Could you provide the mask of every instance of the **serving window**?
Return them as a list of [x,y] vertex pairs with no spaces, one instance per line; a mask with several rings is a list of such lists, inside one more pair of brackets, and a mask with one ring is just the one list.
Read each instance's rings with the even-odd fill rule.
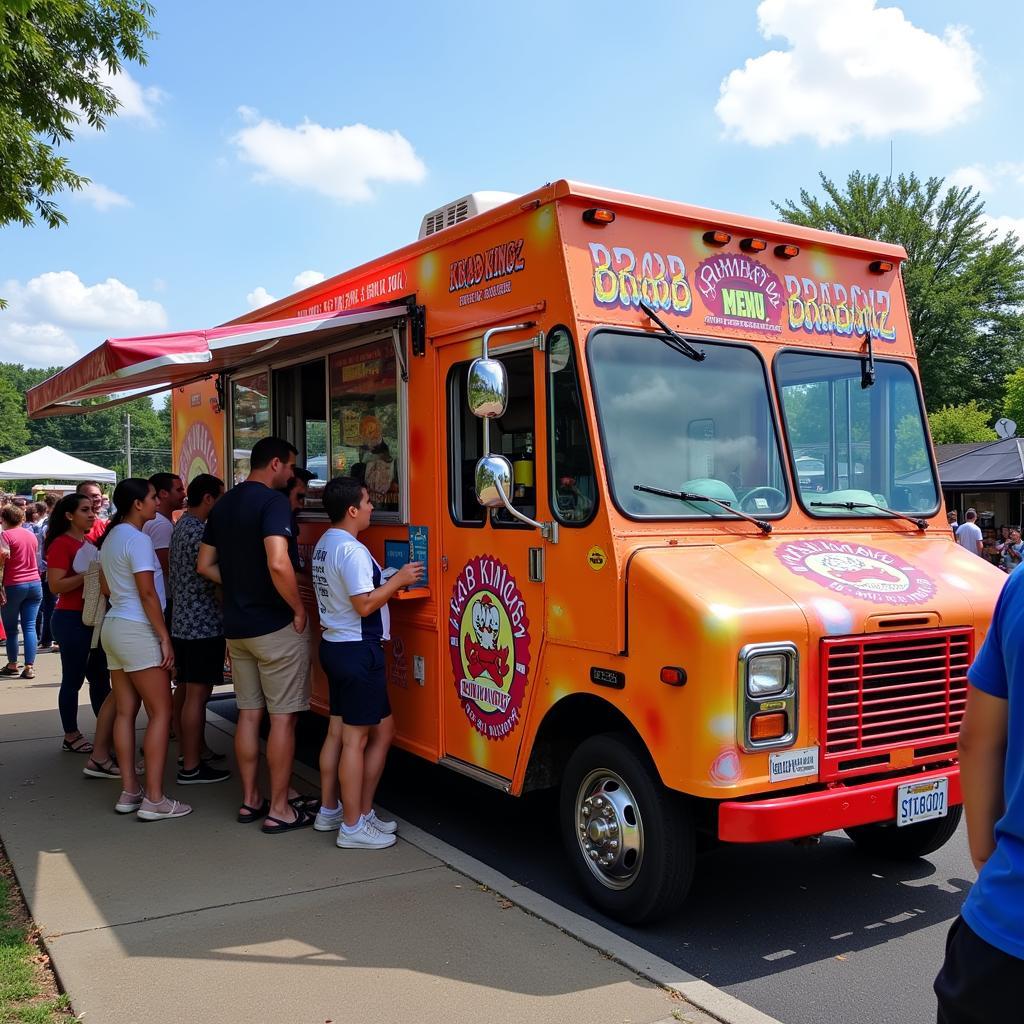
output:
[[405,484],[404,398],[394,343],[390,337],[363,343],[313,358],[232,378],[230,391],[234,484],[247,478],[251,448],[258,439],[273,433],[291,442],[298,449],[297,463],[316,475],[308,484],[306,512],[321,511],[321,491],[329,478],[341,475],[353,476],[365,483],[375,508],[374,521],[402,522],[406,515]]

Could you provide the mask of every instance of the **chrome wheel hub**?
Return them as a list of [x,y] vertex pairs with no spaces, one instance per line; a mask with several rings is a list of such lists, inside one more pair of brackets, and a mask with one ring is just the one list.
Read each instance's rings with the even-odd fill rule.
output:
[[622,778],[609,769],[596,769],[584,778],[578,790],[575,803],[575,824],[581,851],[590,870],[601,883],[610,889],[625,889],[636,879],[643,857],[643,824],[634,796]]

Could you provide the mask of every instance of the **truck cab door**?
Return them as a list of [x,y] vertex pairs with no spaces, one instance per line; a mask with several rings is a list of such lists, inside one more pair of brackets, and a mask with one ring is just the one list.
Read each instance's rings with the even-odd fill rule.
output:
[[[538,530],[517,522],[506,510],[486,510],[475,500],[474,470],[482,451],[482,422],[468,410],[465,383],[470,362],[480,353],[480,340],[454,343],[441,351],[439,385],[444,389],[446,480],[440,483],[448,503],[441,516],[443,609],[441,676],[442,708],[442,745],[446,762],[503,788],[513,774],[540,654],[544,620],[543,563],[546,546]],[[514,472],[513,505],[532,518],[546,505],[546,474],[539,463],[546,449],[544,437],[543,360],[531,341],[492,346],[491,355],[506,364],[510,391],[506,415],[491,422],[491,451],[508,457]]]

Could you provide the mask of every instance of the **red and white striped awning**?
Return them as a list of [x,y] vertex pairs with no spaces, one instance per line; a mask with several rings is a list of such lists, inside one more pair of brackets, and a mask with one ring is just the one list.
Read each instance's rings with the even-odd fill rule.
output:
[[[127,338],[112,338],[27,392],[26,401],[29,418],[87,412],[126,400],[167,390],[205,377],[278,358],[316,345],[323,333],[404,316],[408,308],[403,304],[371,310],[327,314],[224,326],[205,330]],[[107,397],[107,402],[82,404],[83,399]]]

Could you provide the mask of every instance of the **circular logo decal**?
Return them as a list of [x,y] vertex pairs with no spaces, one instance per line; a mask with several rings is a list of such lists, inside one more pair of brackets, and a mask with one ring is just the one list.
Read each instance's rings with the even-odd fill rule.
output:
[[828,541],[805,541],[782,544],[777,551],[778,558],[793,572],[806,577],[834,592],[875,602],[900,605],[915,604],[930,599],[935,593],[935,585],[930,577],[898,556],[872,546]]
[[486,738],[499,741],[509,735],[519,722],[527,681],[529,661],[529,627],[525,602],[514,579],[504,564],[489,555],[473,557],[464,567],[453,585],[448,622],[449,642],[455,687],[468,720]]
[[594,546],[587,552],[587,557],[588,565],[595,571],[600,571],[605,566],[607,559],[605,552],[600,546]]
[[218,462],[216,449],[212,435],[208,427],[204,423],[198,422],[191,425],[184,439],[179,457],[179,474],[187,483],[201,473],[217,473]]

